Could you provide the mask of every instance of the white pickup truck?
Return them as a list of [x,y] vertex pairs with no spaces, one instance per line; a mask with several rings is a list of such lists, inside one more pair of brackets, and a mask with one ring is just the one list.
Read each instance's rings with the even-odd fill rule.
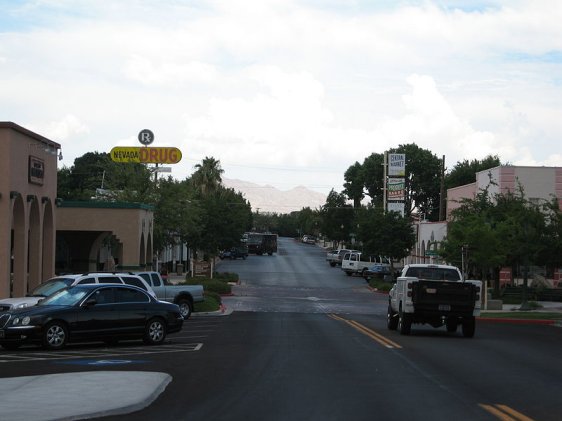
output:
[[413,264],[404,266],[401,275],[389,293],[389,302],[387,316],[387,325],[390,330],[398,329],[401,334],[406,335],[410,334],[412,323],[428,324],[436,328],[445,325],[448,332],[456,332],[458,325],[462,325],[462,332],[464,337],[473,337],[475,332],[475,317],[480,315],[482,282],[478,280],[464,280],[460,270],[454,266],[426,264]]
[[204,301],[204,291],[202,285],[173,285],[161,277],[160,273],[153,271],[133,272],[134,274],[139,276],[145,280],[152,288],[159,300],[170,302],[176,304],[180,307],[180,312],[184,319],[188,319],[193,311],[193,306],[195,302],[200,302]]
[[388,259],[381,257],[366,256],[360,252],[349,252],[344,255],[341,265],[341,269],[349,276],[356,274],[361,275],[365,277],[367,270],[371,267],[376,263],[383,265],[388,267],[390,272],[390,263]]

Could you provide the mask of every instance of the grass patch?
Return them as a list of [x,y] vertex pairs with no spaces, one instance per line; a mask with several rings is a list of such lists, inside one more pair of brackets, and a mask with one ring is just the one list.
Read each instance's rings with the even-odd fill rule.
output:
[[204,298],[203,302],[194,303],[194,312],[211,312],[219,310],[221,301],[220,295],[212,292],[206,292]]
[[492,312],[482,312],[480,317],[489,318],[500,318],[498,319],[506,318],[528,320],[562,320],[562,313],[554,312],[544,312],[522,311],[517,311],[513,312],[504,312],[500,313]]
[[389,282],[384,282],[383,280],[379,279],[372,279],[369,281],[369,285],[373,288],[377,289],[377,291],[384,292],[388,292],[392,288],[393,284]]
[[213,292],[217,294],[231,294],[232,290],[230,283],[236,283],[239,278],[238,274],[225,272],[223,273],[215,272],[212,279],[204,277],[186,277],[184,284],[191,285],[202,285],[205,292]]

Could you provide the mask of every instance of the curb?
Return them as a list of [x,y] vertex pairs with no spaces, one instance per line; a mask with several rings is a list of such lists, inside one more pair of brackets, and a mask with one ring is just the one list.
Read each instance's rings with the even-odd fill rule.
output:
[[545,320],[539,319],[524,319],[502,318],[478,317],[477,316],[477,320],[480,321],[494,323],[512,324],[527,325],[562,325],[562,321],[546,319]]

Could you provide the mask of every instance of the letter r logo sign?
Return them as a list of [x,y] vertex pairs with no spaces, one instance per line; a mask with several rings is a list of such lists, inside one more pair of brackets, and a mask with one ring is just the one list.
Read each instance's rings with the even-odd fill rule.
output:
[[139,132],[138,137],[139,142],[145,146],[151,144],[154,140],[154,136],[153,132],[147,129],[144,129]]

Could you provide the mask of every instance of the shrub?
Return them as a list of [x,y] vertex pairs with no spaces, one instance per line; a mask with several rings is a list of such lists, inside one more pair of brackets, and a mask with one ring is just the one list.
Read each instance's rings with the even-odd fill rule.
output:
[[202,285],[205,292],[214,292],[218,294],[230,294],[232,289],[231,285],[225,282],[219,280],[204,278],[191,278],[188,280],[186,280],[185,284],[190,285]]
[[372,288],[376,288],[378,291],[383,292],[388,292],[392,288],[393,284],[389,282],[385,282],[379,279],[372,279],[368,282]]
[[216,311],[220,309],[220,297],[218,294],[211,292],[205,292],[205,298],[203,302],[199,302],[194,304],[194,312],[209,312]]
[[226,282],[238,282],[240,276],[236,273],[222,272],[215,272],[214,275],[214,279],[220,280]]

